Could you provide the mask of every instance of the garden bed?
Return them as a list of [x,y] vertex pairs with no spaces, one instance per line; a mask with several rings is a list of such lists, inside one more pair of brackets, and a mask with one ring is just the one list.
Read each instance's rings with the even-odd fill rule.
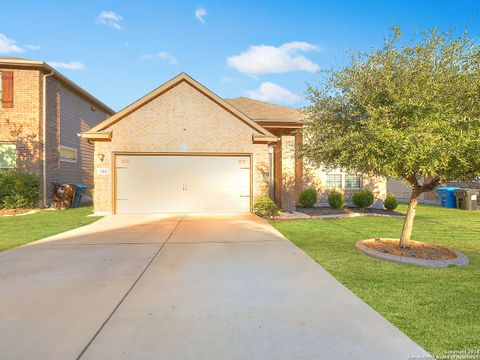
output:
[[40,210],[38,209],[10,209],[6,208],[4,209],[0,209],[0,217],[7,216],[12,216],[25,215],[32,214]]
[[336,209],[329,207],[323,207],[303,208],[297,207],[296,211],[312,216],[335,215],[361,214],[389,215],[404,216],[399,212],[384,209],[372,208],[362,209],[354,207],[345,207],[342,209]]
[[360,251],[369,256],[382,260],[390,261],[405,264],[413,264],[428,267],[446,267],[452,265],[463,266],[468,264],[468,258],[463,254],[455,250],[430,243],[411,241],[409,248],[400,248],[398,239],[375,238],[358,241],[355,245]]
[[408,248],[403,248],[399,246],[399,240],[378,239],[374,239],[374,241],[366,242],[365,244],[368,248],[385,253],[398,256],[405,256],[415,258],[433,260],[443,260],[455,258],[456,254],[451,250],[447,248],[429,243],[417,242],[412,242]]

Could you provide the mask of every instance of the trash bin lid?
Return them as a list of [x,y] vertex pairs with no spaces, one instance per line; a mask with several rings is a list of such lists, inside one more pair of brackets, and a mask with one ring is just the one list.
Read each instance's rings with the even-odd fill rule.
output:
[[440,187],[436,188],[436,190],[441,192],[443,191],[448,192],[452,192],[456,190],[461,190],[460,188],[456,187],[448,186],[450,187]]

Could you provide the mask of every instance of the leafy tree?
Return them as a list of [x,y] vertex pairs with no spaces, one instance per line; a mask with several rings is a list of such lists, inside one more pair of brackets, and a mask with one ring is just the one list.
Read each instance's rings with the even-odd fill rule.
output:
[[341,167],[352,172],[361,172],[368,175],[405,179],[411,185],[412,191],[399,245],[408,248],[418,199],[422,193],[433,190],[444,181],[453,179],[469,181],[480,174],[480,49],[476,42],[465,33],[459,36],[433,29],[409,40],[405,40],[399,28],[393,26],[391,35],[380,49],[353,55],[349,64],[339,69],[327,71],[322,81],[316,86],[309,86],[307,94],[311,104],[306,109],[304,157],[318,164],[322,163],[329,167]]

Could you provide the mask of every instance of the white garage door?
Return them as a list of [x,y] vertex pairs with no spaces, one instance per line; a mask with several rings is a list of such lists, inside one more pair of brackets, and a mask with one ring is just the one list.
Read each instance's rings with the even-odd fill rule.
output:
[[250,212],[250,158],[246,156],[171,156],[149,155],[116,155],[116,213],[123,213],[215,212]]

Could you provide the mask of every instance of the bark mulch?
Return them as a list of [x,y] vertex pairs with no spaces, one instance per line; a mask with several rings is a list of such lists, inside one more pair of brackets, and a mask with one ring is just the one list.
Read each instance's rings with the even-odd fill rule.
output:
[[5,216],[14,216],[21,215],[29,213],[32,213],[37,211],[37,209],[9,209],[5,208],[1,209],[0,207],[0,217]]
[[370,208],[365,209],[361,209],[353,207],[346,207],[342,209],[334,209],[329,207],[325,207],[303,208],[297,207],[296,211],[306,214],[310,216],[333,215],[351,214],[355,213],[364,214],[392,215],[404,215],[398,212],[384,209]]
[[410,248],[400,248],[398,240],[376,239],[373,241],[365,242],[364,245],[375,250],[385,253],[398,256],[405,256],[413,258],[431,260],[445,260],[458,257],[454,252],[447,248],[429,243],[411,242]]

